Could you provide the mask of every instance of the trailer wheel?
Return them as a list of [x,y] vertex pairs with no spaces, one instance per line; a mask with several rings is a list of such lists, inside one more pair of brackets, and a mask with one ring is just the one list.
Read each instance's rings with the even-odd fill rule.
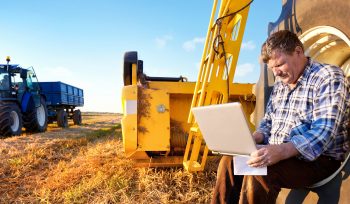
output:
[[81,125],[82,123],[82,119],[81,112],[78,108],[78,110],[75,110],[73,113],[73,119],[74,125]]
[[20,110],[17,104],[15,103],[4,102],[0,102],[0,136],[7,136],[20,135],[22,130],[22,115]]
[[40,105],[41,106],[32,108],[32,110],[28,111],[28,113],[24,115],[24,125],[27,131],[30,132],[45,132],[47,128],[48,122],[48,113],[45,100],[42,97],[40,100]]
[[63,109],[62,109],[58,111],[57,116],[57,123],[59,127],[66,128],[68,127],[68,117],[66,111]]

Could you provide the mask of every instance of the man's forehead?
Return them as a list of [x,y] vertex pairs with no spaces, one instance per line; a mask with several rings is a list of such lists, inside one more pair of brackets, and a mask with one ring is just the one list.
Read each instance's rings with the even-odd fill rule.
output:
[[280,57],[282,56],[280,55],[283,55],[282,51],[281,51],[277,49],[275,51],[274,49],[271,53],[270,59],[271,58],[272,59],[276,59]]
[[272,52],[270,56],[270,60],[268,61],[272,60],[275,60],[280,57],[281,53],[279,52],[273,51],[275,52]]
[[282,62],[280,61],[283,61],[283,53],[279,51],[273,51],[271,54],[271,56],[268,62],[267,63],[268,68],[270,68],[274,67],[278,64]]

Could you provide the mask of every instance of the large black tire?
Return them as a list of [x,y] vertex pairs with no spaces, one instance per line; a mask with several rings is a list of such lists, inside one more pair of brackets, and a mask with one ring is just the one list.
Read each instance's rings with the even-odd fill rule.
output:
[[80,125],[82,124],[82,120],[81,111],[78,109],[74,111],[73,114],[73,119],[74,125]]
[[24,115],[24,128],[25,126],[27,132],[44,132],[47,130],[48,122],[48,113],[45,100],[42,98],[41,98],[39,107],[31,107]]
[[58,111],[57,114],[57,123],[59,127],[66,128],[68,127],[68,117],[67,112],[63,109],[62,109]]
[[349,24],[350,14],[350,1],[346,0],[287,0],[285,4],[283,5],[283,9],[279,18],[276,22],[270,23],[269,28],[269,33],[275,30],[282,29],[287,29],[293,31],[299,35],[312,28],[318,26],[331,26],[336,28],[344,33],[350,38],[350,28]]
[[124,57],[123,77],[124,82],[124,86],[131,85],[132,83],[132,64],[137,64],[138,60],[137,53],[136,51],[131,51],[129,52],[125,52]]
[[17,135],[20,135],[22,131],[22,115],[20,110],[17,104],[16,103],[8,102],[0,102],[0,137],[5,137]]

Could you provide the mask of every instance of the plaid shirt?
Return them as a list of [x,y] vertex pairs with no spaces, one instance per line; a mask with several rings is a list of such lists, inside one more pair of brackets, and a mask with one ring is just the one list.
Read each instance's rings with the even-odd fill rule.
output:
[[349,147],[347,128],[349,121],[349,104],[350,102],[348,82],[345,77],[343,71],[338,67],[326,64],[320,64],[310,59],[302,75],[298,80],[296,86],[292,89],[287,85],[278,80],[275,84],[268,103],[266,113],[257,131],[264,134],[264,144],[279,144],[287,142],[292,142],[301,155],[301,159],[312,161],[322,155],[333,157],[338,160],[344,159],[344,155]]

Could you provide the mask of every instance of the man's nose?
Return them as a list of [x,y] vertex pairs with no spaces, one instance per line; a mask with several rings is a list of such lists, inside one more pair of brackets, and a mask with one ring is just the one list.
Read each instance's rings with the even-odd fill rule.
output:
[[275,69],[274,67],[273,72],[275,76],[279,76],[283,73],[282,72],[280,69],[276,68]]

